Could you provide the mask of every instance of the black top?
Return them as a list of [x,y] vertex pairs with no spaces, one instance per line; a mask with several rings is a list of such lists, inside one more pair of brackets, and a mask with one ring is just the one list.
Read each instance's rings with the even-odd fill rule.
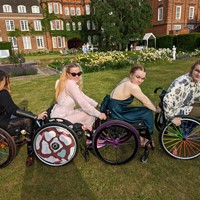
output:
[[4,119],[9,119],[12,114],[15,115],[16,115],[16,112],[19,108],[13,101],[8,91],[4,89],[0,91],[0,121]]

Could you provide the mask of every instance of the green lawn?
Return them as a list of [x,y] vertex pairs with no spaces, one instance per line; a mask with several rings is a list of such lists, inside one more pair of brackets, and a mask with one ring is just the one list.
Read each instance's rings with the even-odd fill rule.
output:
[[[25,168],[26,150],[26,146],[21,147],[14,161],[7,167],[0,170],[0,185],[1,191],[0,200],[17,200],[21,199],[38,200],[60,200],[64,199],[75,200],[92,200],[96,199],[115,200],[127,199],[134,200],[199,200],[200,192],[198,188],[200,180],[200,175],[199,171],[200,165],[199,158],[188,161],[177,160],[170,157],[162,150],[158,142],[158,133],[155,131],[153,136],[156,146],[155,150],[150,152],[149,162],[145,164],[141,163],[140,158],[144,149],[141,149],[135,159],[125,165],[117,166],[113,166],[103,163],[91,153],[90,160],[86,162],[80,152],[73,162],[65,166],[56,168],[47,166],[37,160],[31,168]],[[16,103],[23,106],[36,113],[43,111],[54,102],[54,85],[57,78],[56,76],[35,78],[20,80],[12,80],[12,95]],[[183,60],[175,61],[171,64],[167,63],[147,64],[147,78],[142,86],[144,93],[148,95],[152,101],[158,103],[158,96],[152,93],[155,87],[160,86],[167,88],[173,79],[182,74],[188,72],[189,68],[195,59]],[[110,93],[113,87],[124,77],[128,75],[129,67],[118,70],[112,70],[94,73],[84,74],[84,89],[85,93],[100,102],[106,93]]]

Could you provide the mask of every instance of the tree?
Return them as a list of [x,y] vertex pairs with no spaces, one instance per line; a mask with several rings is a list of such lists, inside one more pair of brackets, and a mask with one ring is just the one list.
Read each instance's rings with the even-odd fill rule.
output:
[[151,4],[149,0],[91,0],[91,4],[93,9],[92,17],[99,32],[99,42],[100,46],[104,45],[108,48],[111,48],[114,44],[117,49],[125,49],[128,44],[130,39],[142,38],[144,34],[146,29],[148,29],[151,25],[150,21],[153,15],[152,10]]

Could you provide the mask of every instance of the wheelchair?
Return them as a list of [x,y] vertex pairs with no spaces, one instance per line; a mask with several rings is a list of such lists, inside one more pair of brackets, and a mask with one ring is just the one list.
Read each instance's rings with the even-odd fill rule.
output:
[[161,109],[161,113],[156,113],[155,118],[155,125],[159,133],[159,141],[163,150],[169,155],[174,158],[184,160],[188,160],[193,159],[199,156],[200,154],[200,119],[189,116],[181,115],[181,125],[179,126],[174,125],[171,121],[167,121],[165,118],[163,106],[163,99],[166,92],[163,88],[160,87],[155,89],[154,93],[157,93],[158,90],[162,90],[159,96],[160,97],[160,101],[159,105]]

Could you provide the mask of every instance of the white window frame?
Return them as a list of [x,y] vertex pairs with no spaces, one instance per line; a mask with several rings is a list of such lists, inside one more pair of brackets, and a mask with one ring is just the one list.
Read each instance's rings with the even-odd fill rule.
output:
[[78,22],[78,29],[79,31],[82,30],[82,23],[80,22]]
[[34,30],[37,31],[42,31],[42,27],[41,20],[34,20]]
[[6,30],[9,31],[15,31],[15,29],[14,20],[5,20]]
[[162,21],[163,19],[163,7],[159,7],[158,10],[158,16],[157,21]]
[[12,13],[12,9],[11,5],[6,4],[4,5],[3,6],[3,12],[8,13]]
[[71,30],[70,23],[68,21],[66,24],[66,30],[69,31]]
[[61,21],[59,20],[55,20],[55,29],[57,30],[61,30]]
[[181,30],[181,25],[174,25],[173,30],[177,31],[180,30]]
[[39,6],[34,5],[34,6],[31,7],[32,13],[40,13],[40,11]]
[[71,6],[70,11],[71,16],[75,16],[75,9],[76,8],[72,7]]
[[20,20],[20,23],[21,31],[29,31],[28,20]]
[[189,9],[189,17],[190,21],[192,19],[194,19],[194,8],[195,10],[194,6],[190,6]]
[[53,9],[55,14],[59,14],[59,7],[58,3],[53,3]]
[[86,13],[86,15],[90,15],[90,5],[85,5]]
[[90,20],[87,20],[87,29],[90,30],[91,30],[91,24]]
[[22,5],[18,5],[17,7],[18,11],[18,13],[26,13],[26,6]]
[[69,8],[70,7],[65,7],[65,15],[68,16],[70,15]]
[[193,30],[194,29],[194,25],[192,24],[188,24],[187,26],[189,30]]
[[48,11],[49,13],[53,13],[53,7],[52,3],[48,3]]
[[178,20],[182,19],[181,18],[181,6],[176,6],[176,15],[175,19]]
[[32,49],[31,40],[30,36],[24,36],[22,37],[24,48],[25,49]]
[[8,41],[11,42],[12,48],[16,49],[17,47],[18,49],[17,38],[15,37],[8,37]]
[[63,46],[63,41],[61,36],[57,36],[57,42],[58,48],[62,48]]
[[36,39],[37,49],[44,49],[44,40],[43,36],[36,36]]
[[80,7],[76,7],[76,14],[77,16],[81,16],[81,11]]
[[53,48],[57,48],[57,41],[56,37],[52,37],[52,44]]
[[75,31],[76,31],[76,26],[75,22],[72,22],[72,30]]

